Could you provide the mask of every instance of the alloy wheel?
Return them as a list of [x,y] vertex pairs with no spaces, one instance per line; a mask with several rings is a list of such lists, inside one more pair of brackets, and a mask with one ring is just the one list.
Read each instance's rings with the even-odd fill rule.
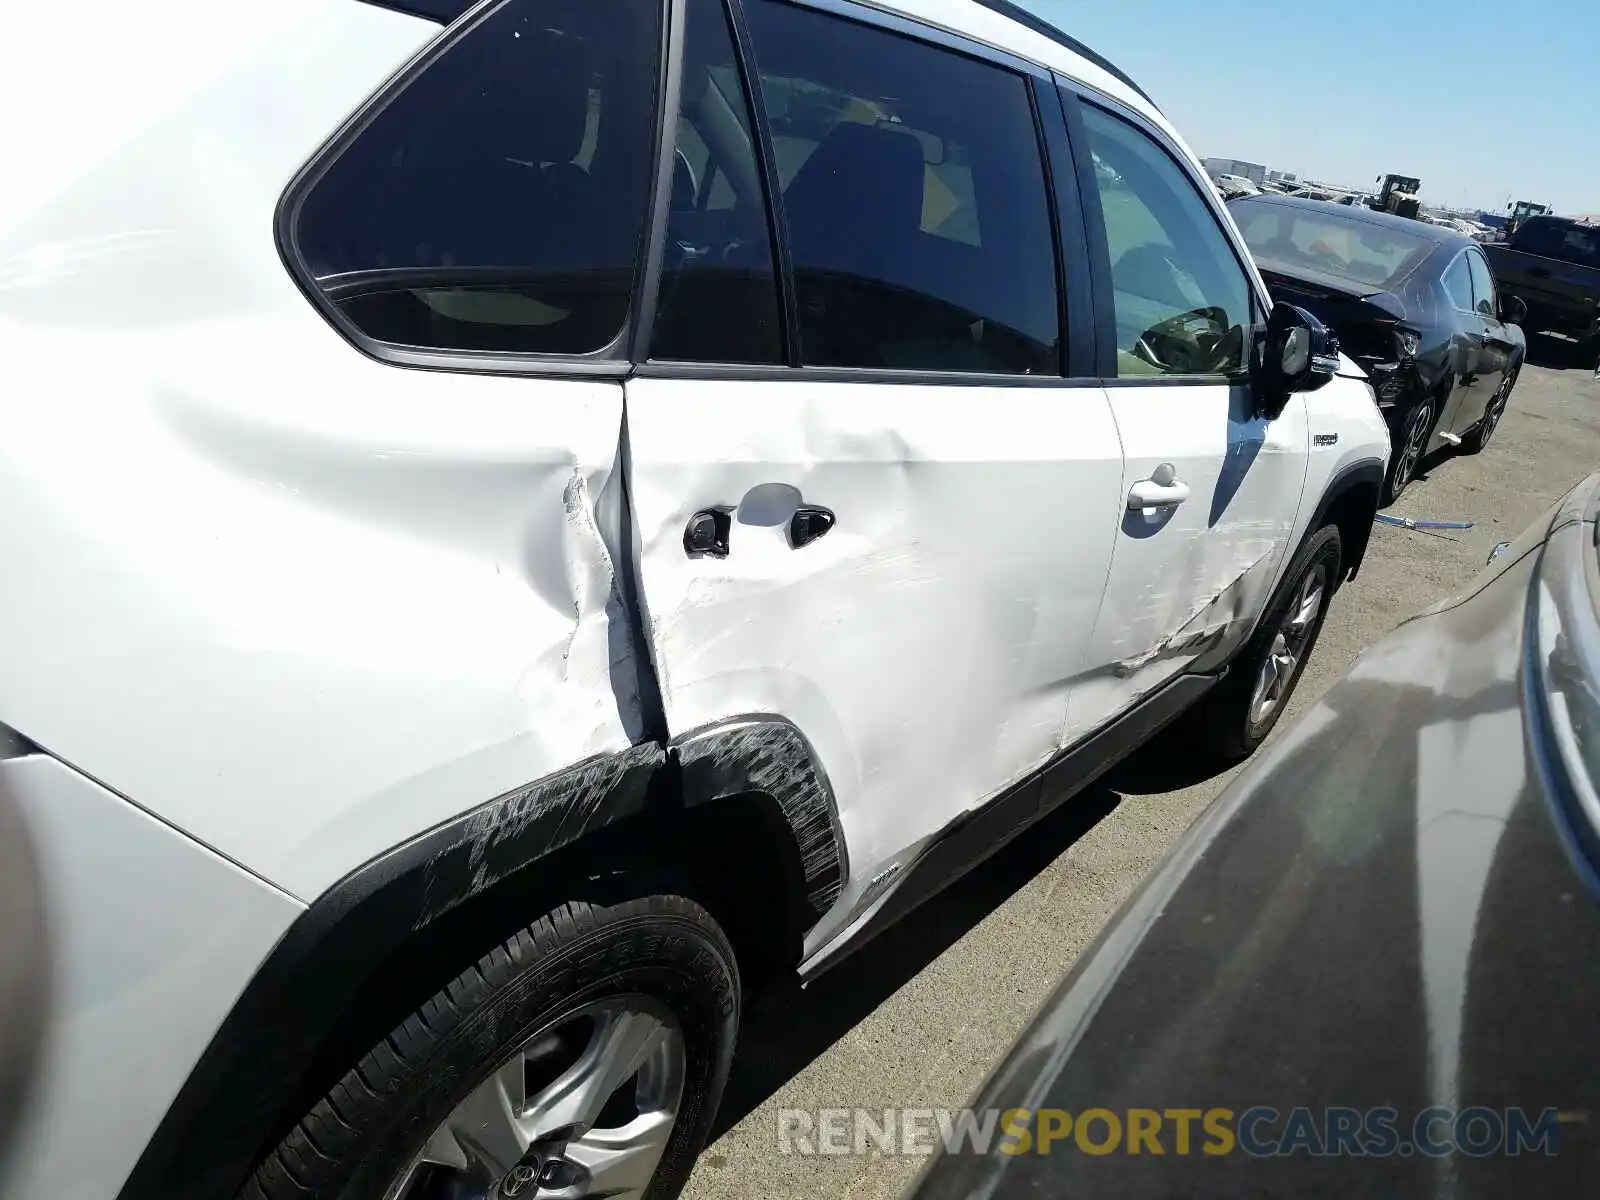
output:
[[1433,417],[1432,403],[1425,403],[1416,409],[1406,428],[1406,437],[1395,463],[1391,486],[1391,495],[1397,497],[1413,478],[1425,452]]
[[1249,712],[1252,727],[1259,727],[1273,715],[1286,699],[1293,685],[1325,602],[1327,587],[1327,569],[1319,562],[1302,579],[1276,631],[1252,692]]
[[1506,375],[1497,389],[1482,420],[1481,430],[1478,439],[1479,447],[1487,445],[1504,413],[1517,374],[1513,372]]
[[683,1095],[686,1057],[683,1035],[670,1011],[644,996],[624,996],[592,1003],[542,1026],[474,1087],[439,1124],[422,1148],[385,1193],[385,1200],[576,1200],[581,1197],[636,1197],[646,1191],[671,1137]]

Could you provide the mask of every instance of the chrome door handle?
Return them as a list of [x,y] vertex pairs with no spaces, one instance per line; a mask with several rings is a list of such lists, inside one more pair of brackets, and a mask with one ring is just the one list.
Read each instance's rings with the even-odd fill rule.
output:
[[1135,483],[1128,493],[1127,502],[1128,509],[1145,509],[1172,506],[1183,503],[1189,496],[1189,486],[1176,478],[1173,465],[1164,463],[1157,467],[1151,478]]

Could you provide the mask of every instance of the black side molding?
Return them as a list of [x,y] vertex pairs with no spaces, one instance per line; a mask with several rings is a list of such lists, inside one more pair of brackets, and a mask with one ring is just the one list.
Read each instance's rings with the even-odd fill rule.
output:
[[875,910],[844,942],[834,942],[802,967],[803,978],[809,982],[971,870],[1037,821],[1080,792],[1196,702],[1220,679],[1220,675],[1180,675],[1150,695],[1109,725],[1048,761],[1045,765],[981,807],[957,818],[929,840]]

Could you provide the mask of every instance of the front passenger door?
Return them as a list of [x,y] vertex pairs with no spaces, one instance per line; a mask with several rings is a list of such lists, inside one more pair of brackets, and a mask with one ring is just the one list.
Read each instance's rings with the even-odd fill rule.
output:
[[[1123,506],[1108,584],[1080,686],[1073,691],[1063,743],[1073,743],[1183,670],[1203,652],[1241,643],[1264,605],[1284,558],[1301,500],[1309,451],[1304,399],[1296,395],[1273,421],[1256,416],[1249,374],[1249,350],[1265,301],[1201,186],[1156,131],[1085,101],[1080,125],[1073,121],[1077,156],[1089,158],[1094,187],[1085,204],[1092,253],[1104,254],[1097,284],[1099,325],[1114,332],[1114,353],[1101,352],[1105,384],[1124,449]],[[1077,100],[1066,93],[1069,118]]]

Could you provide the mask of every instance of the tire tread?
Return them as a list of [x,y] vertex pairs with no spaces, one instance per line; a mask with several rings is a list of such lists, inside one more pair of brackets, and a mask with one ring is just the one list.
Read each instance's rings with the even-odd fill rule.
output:
[[450,1039],[476,1010],[494,1000],[503,988],[555,952],[640,917],[665,917],[689,923],[711,939],[731,969],[734,997],[739,989],[734,954],[723,933],[699,905],[679,895],[650,895],[608,906],[579,901],[564,902],[472,962],[376,1044],[316,1104],[259,1164],[238,1200],[318,1200],[335,1194],[363,1142],[386,1118],[389,1102],[433,1051]]

